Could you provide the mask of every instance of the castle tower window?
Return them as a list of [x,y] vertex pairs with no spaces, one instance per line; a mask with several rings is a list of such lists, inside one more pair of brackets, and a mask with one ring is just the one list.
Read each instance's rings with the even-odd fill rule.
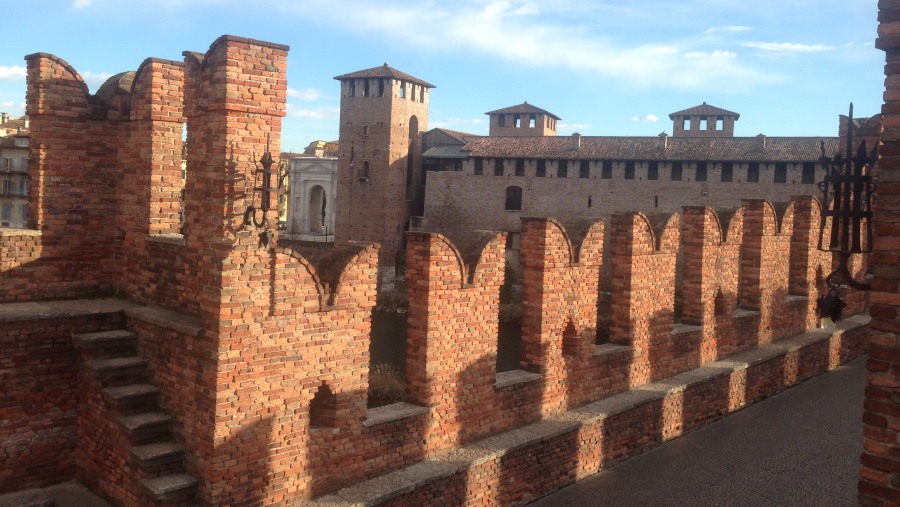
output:
[[365,137],[369,135],[369,126],[367,125],[365,126],[363,126],[363,136]]
[[384,79],[379,79],[378,82],[378,96],[380,97],[384,97],[385,91],[385,86]]
[[515,176],[523,176],[525,175],[524,166],[524,159],[516,159],[515,166]]
[[402,81],[400,83],[400,88],[399,95],[400,93],[400,98],[406,98],[406,83]]
[[349,83],[349,96],[351,97],[355,97],[356,95],[356,84],[355,80],[350,80]]
[[755,183],[759,181],[759,172],[760,166],[758,162],[752,162],[748,165],[747,178],[746,182],[753,182]]
[[504,169],[503,160],[498,158],[496,159],[495,160],[494,171],[494,175],[497,176],[503,176],[504,174]]
[[370,81],[371,80],[368,79],[364,80],[364,85],[363,96],[365,97],[369,97],[370,95]]
[[505,127],[506,123],[505,121],[506,117],[505,115],[501,114],[497,116],[497,121],[498,127]]
[[811,162],[804,162],[802,168],[802,180],[801,180],[803,184],[811,184],[815,183],[815,163]]
[[560,178],[567,178],[567,169],[568,169],[566,160],[559,160],[558,163],[557,177]]
[[536,126],[536,118],[535,114],[530,114],[529,121],[529,128],[535,128]]
[[601,178],[604,179],[612,179],[612,161],[608,160],[604,160],[602,163]]
[[715,130],[720,131],[724,130],[724,116],[717,116],[715,126]]
[[585,179],[590,177],[590,172],[589,161],[585,160],[581,160],[579,168],[579,178],[583,178]]
[[522,188],[517,186],[511,186],[506,188],[505,210],[510,211],[521,211],[522,207]]
[[634,161],[629,161],[625,162],[624,177],[625,179],[632,180],[635,178],[635,166]]
[[733,162],[725,162],[722,164],[721,179],[722,182],[733,182]]
[[546,175],[546,161],[544,160],[539,160],[537,161],[536,170],[536,176],[539,177],[545,177]]
[[683,118],[682,121],[682,130],[686,130],[684,131],[690,130],[690,119],[688,118]]
[[423,86],[421,86],[419,92],[419,102],[424,103],[425,99],[425,87]]
[[647,180],[658,180],[658,161],[652,161],[648,163],[648,167]]
[[671,181],[682,181],[682,162],[673,162],[671,169]]
[[704,131],[708,129],[708,126],[707,117],[703,116],[700,119],[699,126],[699,130]]
[[786,183],[787,169],[787,164],[784,162],[778,162],[775,164],[774,177],[774,183]]
[[695,181],[707,181],[707,162],[698,162],[696,166]]
[[474,163],[474,175],[483,175],[483,159],[479,158],[475,158]]
[[517,113],[514,117],[514,124],[515,128],[521,128],[522,124],[521,123],[521,116],[518,114]]

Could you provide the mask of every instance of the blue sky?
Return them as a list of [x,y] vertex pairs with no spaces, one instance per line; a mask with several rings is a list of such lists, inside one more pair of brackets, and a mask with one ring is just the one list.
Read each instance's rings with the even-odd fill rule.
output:
[[388,64],[436,85],[430,100],[429,128],[442,127],[478,134],[487,134],[486,112],[527,101],[560,116],[559,135],[655,135],[673,128],[667,114],[705,102],[740,113],[735,135],[837,135],[837,118],[854,101],[856,117],[879,113],[883,88],[884,53],[875,49],[877,0],[549,0],[298,0],[294,1],[170,0],[3,0],[5,42],[0,48],[0,110],[22,115],[25,90],[23,56],[37,51],[55,54],[68,62],[84,77],[93,93],[110,74],[136,69],[147,56],[179,60],[184,50],[205,52],[218,35],[231,34],[290,45],[288,64],[289,114],[284,123],[282,150],[301,151],[311,140],[337,140],[340,97],[336,75]]

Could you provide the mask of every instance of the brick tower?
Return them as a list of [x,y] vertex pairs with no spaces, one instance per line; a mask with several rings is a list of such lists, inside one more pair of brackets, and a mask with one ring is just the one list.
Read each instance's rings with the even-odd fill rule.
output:
[[734,137],[734,124],[741,116],[737,113],[703,103],[698,106],[672,113],[668,116],[673,122],[673,137]]
[[397,254],[405,248],[403,240],[411,216],[422,215],[425,177],[422,173],[420,136],[427,128],[429,91],[434,85],[385,65],[335,77],[341,84],[340,139],[336,204],[336,242],[341,243],[353,240],[378,242],[382,245],[379,261],[379,282],[387,289],[393,284]]

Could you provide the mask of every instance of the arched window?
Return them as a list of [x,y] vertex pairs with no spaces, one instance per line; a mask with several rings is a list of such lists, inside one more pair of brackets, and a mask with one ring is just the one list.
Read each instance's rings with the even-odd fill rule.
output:
[[505,210],[510,211],[521,211],[522,207],[522,188],[517,186],[511,186],[506,188]]
[[327,385],[323,382],[312,399],[310,405],[310,428],[332,428],[336,426],[336,416],[337,400],[335,395]]

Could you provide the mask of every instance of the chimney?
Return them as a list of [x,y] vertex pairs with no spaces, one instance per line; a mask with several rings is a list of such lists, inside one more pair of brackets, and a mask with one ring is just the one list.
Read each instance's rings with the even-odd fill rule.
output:
[[760,150],[765,150],[766,148],[766,136],[763,134],[759,134],[756,136],[757,142],[757,148]]
[[8,122],[9,118],[9,117],[8,113],[4,112],[2,113],[0,113],[0,124],[5,124]]
[[658,135],[659,139],[659,148],[662,150],[666,150],[667,146],[668,135],[664,130],[662,133]]
[[580,149],[581,145],[581,134],[576,132],[572,134],[572,149],[576,151]]

